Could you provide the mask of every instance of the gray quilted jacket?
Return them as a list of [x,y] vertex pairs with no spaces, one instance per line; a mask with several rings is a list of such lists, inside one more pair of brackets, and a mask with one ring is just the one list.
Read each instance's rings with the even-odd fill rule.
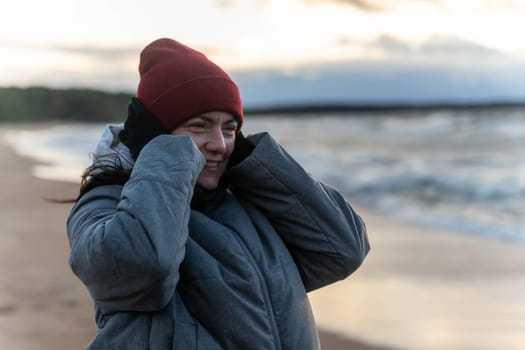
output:
[[269,134],[262,133],[249,137],[256,146],[251,155],[229,171],[230,186],[224,198],[204,214],[189,208],[196,180],[205,160],[189,137],[165,135],[159,136],[146,145],[134,165],[130,180],[123,186],[114,185],[97,187],[86,193],[73,207],[67,225],[71,251],[69,260],[73,271],[86,286],[94,300],[98,330],[88,349],[183,349],[281,349],[300,350],[319,349],[318,335],[307,296],[307,292],[345,278],[360,266],[369,249],[365,226],[360,218],[338,192],[313,178],[284,151]]

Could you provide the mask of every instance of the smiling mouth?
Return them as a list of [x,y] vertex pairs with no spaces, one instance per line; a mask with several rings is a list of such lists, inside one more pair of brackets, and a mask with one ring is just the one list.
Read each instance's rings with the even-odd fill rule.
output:
[[215,161],[207,161],[206,163],[206,167],[209,168],[215,168],[219,167],[220,163],[221,162]]

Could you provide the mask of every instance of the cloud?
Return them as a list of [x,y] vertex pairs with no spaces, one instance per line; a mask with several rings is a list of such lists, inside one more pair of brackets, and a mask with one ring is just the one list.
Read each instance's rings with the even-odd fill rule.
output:
[[[26,51],[28,55],[32,55],[32,52],[50,52],[75,59],[80,58],[86,62],[90,62],[94,64],[98,64],[103,63],[104,67],[112,67],[121,65],[122,61],[138,65],[140,53],[143,47],[141,46],[114,46],[110,47],[102,46],[80,46],[62,45],[14,44],[4,44],[0,43],[0,48],[14,48],[22,51]],[[237,53],[232,49],[222,48],[214,46],[198,47],[196,49],[204,53],[209,57],[216,56],[233,56]]]
[[234,56],[238,54],[239,53],[235,50],[236,49],[213,46],[198,46],[200,47],[195,47],[195,49],[201,52],[207,56],[207,57],[222,56]]
[[434,36],[422,44],[417,49],[418,52],[431,55],[442,54],[450,56],[464,55],[465,56],[498,56],[501,54],[498,50],[475,43],[464,40],[460,38],[447,36]]
[[102,60],[102,61],[113,60],[138,59],[138,54],[142,47],[134,46],[114,46],[110,47],[94,46],[46,45],[37,44],[11,43],[0,43],[0,47],[11,49],[15,49],[23,51],[37,51],[41,52],[46,51],[69,55],[82,56],[89,59]]
[[332,3],[346,5],[350,6],[366,11],[382,11],[386,7],[383,5],[379,5],[379,1],[367,0],[303,0],[306,4],[321,3]]
[[337,44],[341,46],[356,47],[367,53],[371,57],[378,59],[422,61],[428,60],[450,62],[451,59],[456,59],[464,61],[473,60],[491,60],[503,57],[503,55],[499,50],[453,36],[433,36],[421,42],[412,42],[389,35],[382,35],[373,40],[365,42],[353,39],[349,37],[345,37],[337,39]]
[[137,69],[139,48],[132,46],[115,46],[111,47],[50,45],[17,43],[0,43],[0,51],[3,55],[3,59],[0,63],[0,68],[8,73],[0,76],[0,84],[11,85],[16,81],[15,85],[44,85],[66,87],[72,86],[91,87],[99,87],[112,90],[130,90],[138,76]]
[[[504,99],[525,100],[525,80],[519,78],[525,76],[525,64],[511,58],[492,48],[457,37],[434,36],[420,42],[413,42],[390,35],[382,35],[370,41],[364,41],[349,37],[339,39],[339,45],[358,46],[366,51],[367,59],[350,59],[337,63],[321,63],[295,67],[292,72],[275,69],[228,70],[240,87],[245,106],[250,107],[297,103],[375,103],[404,102],[408,103],[500,100]],[[138,78],[136,68],[141,47],[126,46],[112,47],[86,46],[44,46],[18,45],[16,49],[28,49],[27,60],[35,62],[35,50],[50,50],[63,56],[71,55],[71,59],[59,67],[50,64],[43,70],[35,66],[23,66],[19,69],[6,69],[13,79],[28,85],[36,83],[55,86],[86,86],[115,90],[134,91]],[[199,49],[209,55],[225,55],[230,53],[212,46]],[[0,82],[6,82],[7,77],[1,76]]]
[[234,0],[217,0],[216,3],[219,7],[223,7],[227,8],[234,7],[238,5],[238,2]]
[[108,47],[86,46],[52,46],[48,49],[63,53],[82,56],[91,59],[106,61],[123,60],[134,59],[138,60],[138,57],[141,47],[132,46],[126,47]]
[[[216,5],[220,7],[227,8],[233,8],[240,7],[244,5],[246,5],[246,0],[216,0]],[[258,5],[266,5],[268,1],[269,0],[254,0],[250,2],[252,2],[256,3]]]
[[410,3],[425,3],[439,5],[440,0],[391,0],[387,1],[375,0],[303,0],[303,2],[307,4],[324,3],[330,3],[337,4],[345,6],[351,6],[359,9],[364,11],[375,12],[381,12],[393,9],[394,8],[401,4]]
[[412,51],[409,43],[400,39],[387,35],[383,35],[379,37],[373,42],[372,41],[372,46],[380,49],[386,52],[393,53],[408,53]]
[[[525,3],[521,0],[479,0],[477,1],[468,3],[467,6],[472,10],[495,10],[502,9],[512,11],[525,11]],[[458,5],[466,6],[458,1]]]
[[368,59],[350,59],[344,62],[297,67],[292,74],[274,69],[232,72],[232,75],[240,85],[246,106],[262,106],[272,104],[331,103],[429,103],[513,101],[525,101],[525,80],[519,78],[525,75],[525,64],[503,54],[497,50],[456,37],[431,37],[422,42],[414,43],[387,35],[383,35],[369,42],[361,42],[349,37],[340,39],[340,44],[353,46],[362,45],[369,51],[382,53],[378,55],[368,55]]
[[[414,64],[410,62],[392,62],[355,61],[336,64],[328,64],[315,67],[306,67],[297,71],[295,75],[288,75],[277,70],[241,71],[231,72],[234,79],[239,85],[246,108],[293,104],[340,103],[432,103],[515,101],[525,101],[525,82],[518,77],[525,75],[525,64],[494,66],[482,64],[474,65],[467,70],[463,67],[443,64]],[[312,71],[316,72],[312,79]]]
[[390,35],[384,34],[374,39],[375,40],[367,41],[359,40],[352,37],[341,37],[336,40],[336,44],[341,47],[359,48],[366,52],[373,51],[380,51],[386,53],[404,53],[408,52],[412,50],[411,45],[408,41],[405,41]]
[[113,70],[107,69],[102,69],[99,71],[82,71],[73,73],[67,69],[53,69],[43,72],[42,71],[28,72],[22,71],[17,73],[17,84],[10,83],[6,84],[0,79],[0,83],[5,85],[28,86],[45,86],[59,88],[84,88],[101,89],[107,91],[133,93],[136,91],[136,87],[138,83],[138,72],[131,72],[125,69],[119,69],[115,66]]

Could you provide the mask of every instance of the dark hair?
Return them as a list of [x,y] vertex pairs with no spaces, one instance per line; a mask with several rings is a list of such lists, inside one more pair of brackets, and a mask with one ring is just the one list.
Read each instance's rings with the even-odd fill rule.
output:
[[110,185],[124,185],[129,180],[131,173],[131,169],[128,169],[122,166],[122,162],[117,155],[105,155],[101,156],[94,156],[94,163],[84,170],[82,174],[78,198],[55,198],[43,197],[41,198],[47,202],[60,204],[73,203],[77,202],[82,196],[92,189],[99,186]]
[[95,187],[107,185],[123,185],[130,179],[131,169],[125,168],[122,164],[122,160],[115,154],[108,155],[94,156],[94,162],[87,168],[84,171],[81,178],[81,184],[77,201],[86,193]]

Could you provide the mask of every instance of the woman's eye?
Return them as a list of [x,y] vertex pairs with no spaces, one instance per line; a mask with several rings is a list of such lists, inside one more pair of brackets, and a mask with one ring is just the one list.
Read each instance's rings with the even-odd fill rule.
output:
[[205,123],[203,123],[197,122],[199,123],[194,123],[187,125],[191,128],[196,128],[198,129],[205,128]]
[[236,127],[232,126],[233,127],[229,127],[223,128],[223,132],[228,135],[233,135],[236,131]]

